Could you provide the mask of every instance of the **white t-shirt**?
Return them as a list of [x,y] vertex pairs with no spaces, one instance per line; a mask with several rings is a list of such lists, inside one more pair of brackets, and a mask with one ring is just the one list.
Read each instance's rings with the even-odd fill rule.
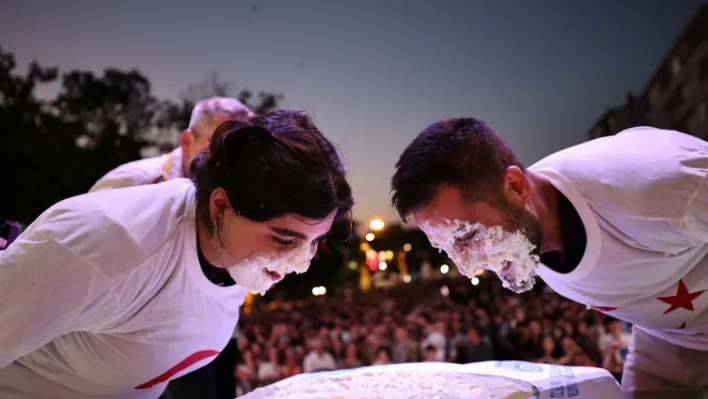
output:
[[110,171],[95,183],[89,191],[92,192],[107,189],[122,188],[156,183],[164,175],[168,176],[166,180],[170,180],[183,177],[182,158],[183,157],[181,148],[177,148],[170,153],[156,157],[143,159],[124,164]]
[[303,372],[310,372],[324,370],[335,370],[337,367],[334,359],[332,355],[328,352],[323,352],[321,357],[317,352],[312,351],[306,355],[303,361]]
[[246,292],[241,286],[219,287],[210,282],[201,270],[197,249],[195,223],[195,188],[189,180],[179,179],[159,184],[95,192],[64,200],[46,211],[5,251],[0,254],[0,399],[34,398],[73,399],[91,398],[154,399],[161,394],[169,380],[188,373],[210,362],[226,345],[234,329]]
[[624,131],[614,136],[593,140],[551,155],[532,166],[530,170],[544,176],[573,204],[585,227],[587,242],[584,256],[575,270],[567,274],[560,274],[542,265],[537,272],[558,294],[629,322],[655,336],[680,346],[708,351],[708,257],[708,142],[682,133],[640,126]]

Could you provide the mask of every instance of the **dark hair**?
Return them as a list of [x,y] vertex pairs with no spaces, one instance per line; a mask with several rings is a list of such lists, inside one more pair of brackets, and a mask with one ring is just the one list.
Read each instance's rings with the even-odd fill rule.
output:
[[521,162],[504,140],[485,123],[473,118],[456,118],[433,123],[420,133],[404,151],[396,164],[396,170],[391,183],[392,203],[404,221],[413,212],[431,202],[440,185],[449,184],[460,188],[465,198],[472,200],[489,199],[498,193],[504,172],[510,166],[514,165],[523,169]]
[[281,110],[253,118],[249,123],[227,121],[220,125],[211,138],[208,149],[198,155],[192,163],[193,177],[197,192],[197,216],[211,234],[215,227],[209,210],[209,201],[212,191],[219,187],[224,189],[234,210],[242,216],[256,222],[263,222],[289,213],[320,221],[336,210],[335,224],[350,225],[349,214],[353,205],[352,189],[346,179],[346,172],[338,152],[331,142],[323,136],[305,112]]

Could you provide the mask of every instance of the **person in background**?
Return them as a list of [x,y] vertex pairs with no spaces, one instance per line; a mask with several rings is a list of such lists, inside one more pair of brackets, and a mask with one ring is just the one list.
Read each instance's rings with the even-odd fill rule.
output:
[[419,361],[419,352],[418,345],[412,340],[409,337],[408,331],[402,327],[398,327],[395,331],[395,342],[392,351],[392,359],[394,363],[402,363],[415,362]]
[[259,361],[258,364],[257,374],[261,382],[266,385],[279,380],[281,376],[281,372],[279,362],[278,349],[275,347],[270,347],[266,356],[262,356],[263,360]]
[[373,365],[386,365],[391,364],[391,358],[389,349],[386,347],[380,347],[378,351],[376,356],[376,360],[373,363]]
[[423,354],[423,361],[426,362],[438,362],[440,361],[438,357],[438,351],[436,347],[432,345],[429,345],[424,349]]
[[228,121],[218,127],[207,150],[195,157],[193,179],[175,179],[164,183],[94,192],[61,201],[43,213],[0,256],[0,386],[2,399],[78,399],[89,398],[154,399],[160,396],[169,381],[206,365],[222,350],[231,337],[247,292],[264,292],[291,272],[305,273],[321,241],[331,237],[335,222],[348,226],[353,197],[339,153],[317,128],[306,113],[294,111],[278,111],[252,119],[248,125]]
[[236,99],[223,97],[212,97],[201,101],[194,106],[187,129],[181,134],[180,146],[169,153],[161,156],[134,161],[117,167],[106,174],[93,185],[89,192],[110,189],[150,184],[191,176],[190,168],[192,160],[208,146],[210,138],[218,126],[227,121],[233,121],[246,124],[255,116],[251,110]]
[[319,339],[314,339],[310,341],[311,351],[305,357],[303,361],[303,369],[305,373],[327,370],[334,370],[338,368],[332,355],[324,350],[324,343]]
[[467,330],[466,339],[457,349],[457,354],[456,363],[463,364],[493,360],[494,359],[493,348],[488,343],[481,339],[479,332],[476,328],[472,327]]
[[539,363],[553,364],[557,364],[559,360],[557,344],[553,336],[549,335],[544,335],[541,340],[542,355],[540,357],[533,359],[534,362]]
[[361,367],[362,363],[358,356],[357,345],[353,342],[349,342],[346,347],[346,355],[344,359],[340,364],[339,368],[346,369]]

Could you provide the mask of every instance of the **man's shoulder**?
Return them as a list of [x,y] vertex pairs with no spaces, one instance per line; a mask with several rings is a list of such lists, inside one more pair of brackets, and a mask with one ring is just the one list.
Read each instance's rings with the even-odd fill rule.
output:
[[621,132],[614,136],[597,139],[560,151],[545,158],[530,167],[530,171],[549,176],[555,175],[572,184],[591,206],[637,215],[650,214],[656,217],[678,217],[685,208],[685,203],[703,181],[708,163],[708,143],[696,138],[679,132],[646,127],[637,127]]
[[106,189],[120,188],[155,183],[155,181],[161,177],[163,170],[163,166],[168,159],[169,155],[165,154],[160,156],[142,159],[130,162],[119,166],[110,171],[97,181],[89,191],[91,192]]

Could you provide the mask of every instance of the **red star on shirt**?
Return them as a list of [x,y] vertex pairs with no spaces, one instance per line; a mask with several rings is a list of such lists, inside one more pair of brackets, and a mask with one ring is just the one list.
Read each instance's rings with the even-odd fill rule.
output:
[[679,327],[678,329],[685,329],[686,325],[686,324],[684,321]]
[[670,307],[663,313],[664,315],[673,311],[677,309],[682,308],[687,310],[694,311],[692,301],[696,299],[699,296],[703,294],[706,290],[703,290],[690,293],[688,291],[683,280],[680,280],[678,286],[677,293],[675,296],[663,297],[658,297],[657,299],[670,305]]

